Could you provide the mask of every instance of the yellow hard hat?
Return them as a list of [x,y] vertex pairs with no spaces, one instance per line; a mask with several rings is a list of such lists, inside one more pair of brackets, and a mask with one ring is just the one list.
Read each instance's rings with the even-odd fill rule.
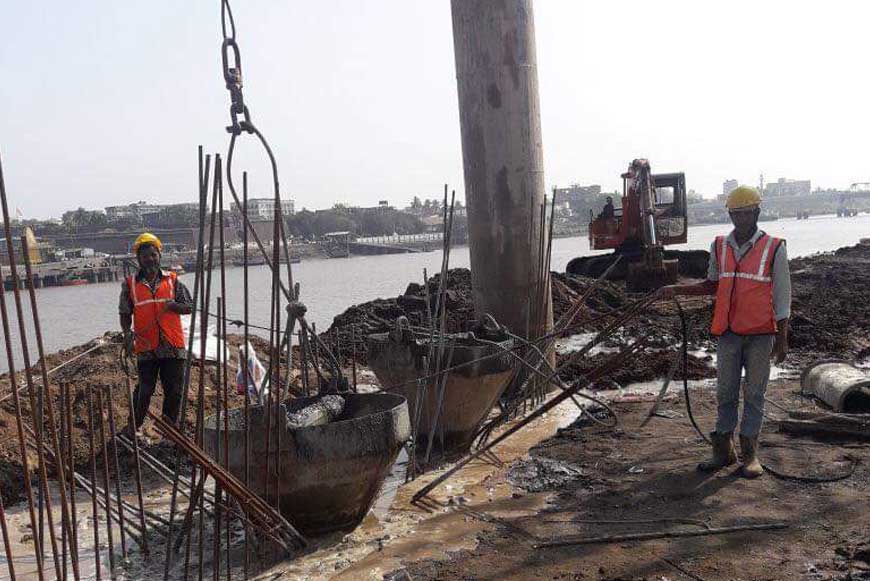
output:
[[162,252],[162,243],[158,237],[148,232],[145,232],[138,236],[134,242],[132,248],[133,255],[137,253],[140,246],[146,244],[154,245],[158,251]]
[[756,188],[748,186],[739,186],[730,192],[727,198],[726,205],[728,210],[732,210],[761,205],[761,196]]

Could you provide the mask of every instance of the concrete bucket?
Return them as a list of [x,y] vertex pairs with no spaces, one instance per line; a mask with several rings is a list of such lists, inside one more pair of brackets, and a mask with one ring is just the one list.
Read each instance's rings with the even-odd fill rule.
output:
[[[367,347],[369,365],[386,391],[407,398],[412,425],[416,424],[418,449],[425,449],[431,432],[439,450],[442,436],[445,455],[456,455],[468,451],[476,433],[512,377],[513,369],[511,356],[504,350],[513,348],[513,341],[504,337],[491,341],[481,341],[468,332],[447,336],[444,359],[452,348],[450,367],[455,369],[446,374],[443,391],[438,377],[420,381],[426,374],[425,360],[429,352],[429,338],[415,335],[406,330],[402,332],[380,333],[367,336]],[[434,374],[436,365],[432,362],[428,373]],[[421,407],[418,413],[418,401]]]
[[[345,402],[341,414],[327,423],[292,429],[286,424],[287,412],[293,413],[317,402],[319,397],[297,398],[279,407],[277,428],[274,415],[271,420],[269,464],[272,475],[266,492],[266,423],[262,407],[250,407],[251,428],[249,432],[251,489],[271,502],[277,489],[281,512],[303,535],[314,536],[334,531],[353,529],[361,522],[371,507],[401,448],[410,436],[409,410],[403,397],[392,394],[350,394],[340,394]],[[230,428],[228,434],[229,470],[244,483],[244,409],[233,409],[228,416]],[[222,463],[224,454],[223,432],[215,429],[216,416],[212,415],[205,420],[205,450]],[[275,474],[275,450],[280,445],[278,478]]]

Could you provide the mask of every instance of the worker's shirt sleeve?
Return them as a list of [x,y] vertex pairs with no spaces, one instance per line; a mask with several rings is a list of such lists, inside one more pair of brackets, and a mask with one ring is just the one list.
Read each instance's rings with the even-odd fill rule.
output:
[[133,306],[126,278],[122,282],[119,300],[119,315],[131,315],[133,311]]
[[778,321],[787,318],[791,317],[792,291],[786,244],[783,240],[776,252],[772,269],[773,289],[773,302],[775,319]]
[[710,248],[710,255],[708,265],[708,269],[707,280],[714,282],[717,282],[719,279],[719,275],[717,259],[716,254],[716,244],[715,239]]
[[193,308],[194,306],[193,300],[189,291],[187,287],[180,281],[176,280],[175,291],[175,301]]

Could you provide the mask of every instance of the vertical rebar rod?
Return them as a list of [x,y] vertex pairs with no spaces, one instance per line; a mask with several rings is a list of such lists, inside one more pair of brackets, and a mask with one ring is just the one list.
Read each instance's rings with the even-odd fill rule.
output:
[[72,551],[76,556],[76,560],[80,563],[78,548],[78,521],[75,482],[74,474],[75,470],[75,463],[73,437],[73,417],[72,413],[73,407],[73,399],[71,393],[69,384],[65,384],[65,404],[62,414],[65,414],[67,437],[69,478],[71,523],[71,531]]
[[[194,308],[197,304],[202,284],[202,271],[204,230],[211,158],[210,154],[203,157],[203,147],[198,145],[198,175],[199,215],[199,227],[193,298]],[[181,452],[176,450],[174,459],[173,482],[170,504],[169,524],[167,528],[166,545],[166,552],[164,566],[164,581],[168,580],[171,566],[173,553],[170,549],[172,545],[173,529],[177,503],[181,461]],[[183,431],[185,425],[189,391],[194,333],[197,317],[196,307],[191,315],[189,331],[187,357],[185,364],[182,395],[180,405],[180,411],[178,416],[179,428]],[[194,482],[192,477],[190,483],[192,495]],[[207,318],[207,310],[203,314],[203,318]]]
[[[12,350],[12,338],[9,322],[9,316],[6,305],[4,277],[0,268],[0,301],[0,314],[2,318],[4,341],[7,357],[8,375],[13,398],[17,432],[22,465],[25,489],[27,497],[31,529],[34,533],[34,546],[38,577],[41,581],[45,578],[43,558],[44,556],[42,544],[37,536],[38,524],[35,508],[23,421],[22,408],[18,391],[15,362]],[[6,208],[6,193],[2,167],[2,160],[0,160],[0,198]],[[7,233],[7,246],[9,254],[10,266],[14,260],[14,250],[11,246],[11,239]],[[13,287],[17,288],[18,281],[13,273],[12,277]],[[8,228],[8,218],[5,222]],[[40,428],[36,433],[42,433]]]
[[[62,579],[68,579],[69,568],[68,563],[68,552],[67,552],[69,540],[67,532],[68,526],[66,522],[62,522],[61,533],[62,568]],[[64,456],[62,455],[57,458],[57,465],[62,466],[64,462]],[[60,428],[62,434],[63,432],[64,421],[63,418],[63,413],[60,416]],[[62,391],[59,395],[60,405],[62,405]],[[65,491],[65,486],[61,486],[61,489]],[[2,499],[0,499],[0,503],[2,503]]]
[[357,363],[356,359],[357,355],[356,348],[356,325],[352,323],[351,328],[352,359],[352,376],[353,390],[355,393],[358,392],[357,381]]
[[[71,522],[66,491],[67,479],[62,460],[63,456],[60,440],[57,431],[57,425],[54,404],[50,394],[47,365],[45,355],[43,338],[37,300],[33,282],[32,264],[30,258],[30,250],[26,235],[22,235],[21,240],[21,246],[24,259],[25,270],[32,320],[35,332],[42,384],[40,394],[47,392],[49,397],[42,396],[41,409],[44,405],[48,412],[49,434],[53,452],[58,460],[56,470],[58,478],[62,513],[62,526],[65,539],[68,543],[73,538],[70,531]],[[77,552],[70,550],[71,560],[74,577],[79,579],[79,572]],[[66,570],[66,544],[62,542],[64,554],[63,563]]]
[[[319,360],[320,362],[319,345],[316,339],[316,324],[312,322],[311,327],[311,334],[315,337],[308,342],[312,348],[312,363],[315,369],[319,371],[320,367]],[[320,390],[320,386],[318,381],[318,385],[317,394]],[[320,373],[316,373],[316,376],[319,377]]]
[[140,454],[138,437],[136,433],[135,426],[134,400],[132,387],[129,377],[125,371],[124,376],[127,399],[129,407],[129,421],[131,426],[133,426],[132,445],[134,468],[134,476],[138,503],[137,507],[140,527],[142,531],[142,544],[141,549],[144,555],[149,555],[148,538],[148,533],[145,520],[144,501],[141,473]]
[[[275,342],[276,310],[275,291],[280,271],[277,267],[271,273],[270,315],[269,334],[269,346],[268,350],[269,360],[267,371],[266,382],[269,387],[263,408],[265,424],[265,451],[263,467],[264,499],[269,503],[271,446],[272,415],[272,407],[275,396],[276,383],[274,379],[274,368],[278,363],[275,357],[276,344]],[[273,229],[274,233],[273,244],[273,264],[277,265],[277,248],[278,228],[277,221],[273,220]]]
[[300,356],[301,383],[303,392],[305,396],[309,396],[308,377],[308,365],[307,350],[305,342],[305,338],[303,329],[298,330],[298,337]]
[[[229,351],[227,347],[227,324],[226,301],[224,300],[222,307],[222,316],[220,322],[222,326],[221,334],[224,339],[223,346],[223,381],[224,439],[224,456],[223,461],[225,469],[229,470],[229,386],[228,373],[229,369],[228,365]],[[226,556],[226,575],[227,581],[231,581],[231,571],[232,567],[231,558],[231,539],[230,518],[230,512],[227,510],[227,520],[225,528]]]
[[23,364],[36,441],[39,478],[39,531],[34,531],[35,538],[39,538],[39,546],[44,548],[43,503],[47,519],[53,560],[56,576],[61,577],[61,554],[58,549],[54,523],[54,517],[48,482],[48,475],[45,457],[43,408],[45,383],[40,384],[38,390],[34,384],[23,307],[20,290],[21,282],[18,274],[7,201],[4,189],[1,201],[10,272],[13,282],[13,294],[16,311]]
[[91,472],[91,489],[93,537],[94,543],[94,554],[96,577],[97,581],[101,580],[100,550],[99,539],[99,515],[96,485],[97,479],[97,474],[94,432],[95,426],[93,396],[89,387],[86,391],[88,410],[88,431],[89,453]]
[[[224,231],[225,227],[224,213],[223,179],[218,183],[219,233],[220,250],[219,254],[221,298],[217,308],[219,317],[217,323],[221,339],[218,343],[220,358],[218,362],[220,369],[217,389],[222,401],[223,417],[223,453],[224,467],[229,468],[229,421],[228,414],[229,410],[228,393],[228,364],[226,314],[227,291],[226,278],[226,264]],[[226,512],[225,532],[227,543],[227,570],[230,571],[229,552],[230,530],[230,513]],[[220,554],[217,554],[215,560],[216,580],[219,575]],[[221,431],[219,427],[215,432],[219,438]],[[215,532],[220,532],[220,526],[217,526]],[[216,546],[220,546],[220,540],[217,540]],[[222,418],[218,414],[217,419]],[[216,449],[220,449],[219,444]]]
[[[209,232],[207,257],[201,264],[201,303],[200,336],[199,379],[196,400],[195,442],[202,447],[205,398],[205,365],[208,330],[208,315],[210,306],[212,274],[214,257],[214,249],[215,211],[217,204],[218,181],[222,180],[221,155],[215,154],[214,176],[212,185],[211,208],[209,215]],[[191,494],[188,509],[192,519],[192,513],[198,509],[198,551],[197,555],[198,569],[198,579],[203,580],[204,546],[204,515],[202,494],[195,494],[197,486],[203,487],[207,474],[195,465],[191,480]],[[184,575],[187,578],[191,553],[192,529],[188,532],[185,552]]]
[[0,493],[0,530],[2,530],[3,540],[6,559],[9,576],[10,581],[16,580],[16,576],[14,567],[13,556],[9,538],[9,533],[6,520],[4,504],[2,498],[2,493]]
[[[204,444],[205,373],[206,342],[208,333],[208,313],[210,308],[212,277],[214,262],[215,229],[217,221],[215,213],[217,208],[219,185],[222,181],[222,169],[221,158],[220,154],[215,154],[215,171],[212,196],[212,206],[209,223],[209,246],[205,277],[205,290],[203,298],[203,314],[201,328],[201,343],[200,376],[196,424],[196,443],[202,448]],[[204,540],[205,532],[203,494],[198,497],[198,509],[199,513],[198,526],[198,578],[202,581],[204,570]],[[199,472],[203,487],[207,476],[206,472],[200,468]]]
[[[244,383],[244,430],[243,434],[244,456],[244,480],[246,487],[250,487],[250,468],[249,464],[250,454],[250,422],[249,369],[250,354],[249,349],[249,287],[248,264],[248,228],[243,225],[243,283],[244,353],[243,377]],[[251,530],[246,520],[245,527],[244,568],[244,578],[248,578],[250,565],[249,538]],[[247,221],[248,203],[248,185],[247,172],[243,172],[243,205],[242,210],[243,220]]]
[[115,491],[119,517],[119,522],[120,536],[122,551],[122,558],[127,559],[127,553],[125,529],[126,527],[123,509],[123,501],[121,487],[121,477],[119,457],[117,446],[117,434],[114,416],[114,401],[111,386],[106,386],[106,398],[109,433],[111,441],[112,457],[114,466],[115,484]]
[[[222,392],[221,388],[223,367],[222,366],[223,350],[220,343],[225,339],[222,335],[222,327],[219,320],[216,329],[217,345],[215,375],[215,441],[216,459],[219,463],[222,456],[222,415],[226,410],[222,410]],[[215,482],[215,503],[213,533],[213,549],[212,560],[214,581],[218,581],[220,572],[221,550],[222,488],[219,482]],[[218,317],[222,316],[223,297],[218,295],[216,305]]]
[[97,422],[98,436],[101,443],[103,464],[103,468],[102,472],[104,500],[107,525],[107,536],[108,542],[110,571],[113,578],[115,569],[114,546],[114,537],[112,526],[110,486],[108,462],[108,448],[106,443],[103,416],[103,400],[101,390],[97,387],[96,392],[97,415],[96,416]]
[[[544,247],[546,243],[544,239],[544,232],[546,231],[547,215],[547,207],[546,198],[541,204],[540,224],[538,226],[538,266],[537,279],[535,282],[536,288],[534,304],[535,308],[534,328],[532,330],[532,334],[528,337],[528,341],[534,344],[540,336],[541,324],[541,298],[543,294],[544,266]],[[532,390],[533,400],[536,405],[541,399],[541,391],[547,387],[538,377],[532,376]]]

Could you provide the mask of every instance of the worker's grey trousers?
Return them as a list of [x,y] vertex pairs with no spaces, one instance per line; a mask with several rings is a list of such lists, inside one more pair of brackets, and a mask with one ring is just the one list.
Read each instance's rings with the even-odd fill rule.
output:
[[734,431],[737,425],[739,400],[742,372],[745,368],[744,398],[743,415],[740,430],[741,435],[752,437],[760,432],[763,420],[764,399],[770,371],[770,357],[775,340],[775,335],[739,335],[729,332],[719,337],[717,352],[717,363],[718,373],[717,392],[718,410],[716,431],[720,433],[729,433]]

